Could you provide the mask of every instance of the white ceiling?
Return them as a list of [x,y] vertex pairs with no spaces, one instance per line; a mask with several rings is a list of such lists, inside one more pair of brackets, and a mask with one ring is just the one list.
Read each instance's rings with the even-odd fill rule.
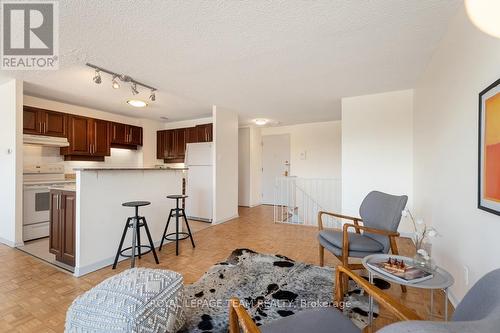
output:
[[[73,0],[60,2],[60,69],[56,71],[26,71],[1,73],[25,80],[25,93],[113,112],[155,119],[165,116],[174,121],[210,115],[212,104],[238,111],[241,123],[260,116],[285,124],[340,119],[340,98],[344,97],[413,87],[445,31],[449,21],[460,5],[460,0],[353,0],[298,1],[294,0],[252,1],[126,1]],[[110,77],[103,75],[103,84],[97,85],[92,82],[93,71],[84,66],[87,61],[120,73],[125,73],[140,81],[158,88],[157,100],[145,109],[133,109],[124,103],[131,95],[129,87],[113,90],[110,86]],[[141,95],[146,100],[150,92],[144,91]]]

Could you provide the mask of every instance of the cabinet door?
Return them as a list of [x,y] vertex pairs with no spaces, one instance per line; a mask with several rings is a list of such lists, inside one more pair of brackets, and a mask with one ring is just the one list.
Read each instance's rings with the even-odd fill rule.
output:
[[199,125],[195,127],[198,129],[198,142],[211,142],[212,140],[212,124],[202,124],[204,125]]
[[198,142],[198,131],[196,127],[189,127],[191,128],[186,128],[186,143],[194,143]]
[[76,204],[75,203],[75,193],[71,192],[63,192],[60,205],[61,215],[61,246],[60,261],[67,264],[71,266],[75,266],[75,235],[76,237],[75,222],[76,218],[75,211]]
[[166,157],[166,140],[165,132],[167,132],[163,130],[161,131],[157,131],[157,159],[165,159]]
[[174,132],[174,155],[176,159],[184,159],[185,154],[186,142],[186,132],[185,128],[181,128],[179,129],[175,129]]
[[42,121],[39,110],[35,108],[32,108],[28,106],[23,106],[23,133],[28,134],[42,134]]
[[175,130],[166,130],[165,133],[165,159],[170,160],[175,159]]
[[60,257],[61,241],[61,235],[60,231],[61,227],[60,215],[59,206],[59,197],[61,192],[57,191],[50,191],[50,211],[49,234],[49,252],[55,255],[56,259]]
[[128,126],[129,130],[129,144],[135,145],[142,146],[143,135],[142,128],[143,127],[133,126]]
[[110,156],[110,150],[109,127],[109,123],[110,122],[96,119],[92,119],[92,144],[93,146],[92,151],[92,155],[97,156]]
[[50,111],[45,111],[41,113],[43,120],[42,130],[44,135],[50,136],[61,137],[66,137],[67,133],[66,128],[66,115],[62,113]]
[[127,139],[128,133],[127,125],[119,123],[111,123],[111,143],[120,144],[125,144],[127,143]]
[[68,140],[70,145],[67,149],[63,148],[60,150],[66,155],[90,155],[91,150],[90,149],[91,144],[90,131],[92,119],[84,117],[76,116],[68,116]]

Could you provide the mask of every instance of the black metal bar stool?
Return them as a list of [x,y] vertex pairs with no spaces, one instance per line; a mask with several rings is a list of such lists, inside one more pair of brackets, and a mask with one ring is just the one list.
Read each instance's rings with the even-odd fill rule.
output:
[[[184,208],[180,208],[179,201],[189,197],[185,195],[168,195],[167,198],[176,200],[176,208],[171,209],[163,235],[159,249],[161,251],[164,240],[176,241],[176,255],[178,255],[179,249],[179,240],[183,240],[189,237],[191,241],[193,248],[195,248],[195,244],[192,235],[187,218],[185,212]],[[167,234],[167,230],[172,217],[175,217],[176,225],[176,232]],[[179,232],[179,218],[183,217],[184,220],[187,227],[188,232]],[[170,236],[174,236],[175,234],[175,238],[171,238]],[[182,237],[178,236],[182,235]]]
[[[157,265],[159,262],[154,245],[146,220],[144,216],[139,216],[138,211],[139,207],[150,205],[151,203],[147,201],[134,201],[123,203],[122,206],[135,208],[135,216],[127,218],[125,226],[112,268],[115,269],[120,256],[125,257],[131,257],[131,267],[135,267],[135,261],[136,251],[139,258],[143,255],[152,251]],[[132,246],[122,249],[123,243],[129,228],[133,228],[132,237]],[[144,227],[149,241],[149,245],[142,245],[140,237],[140,227]],[[131,254],[124,254],[124,252],[130,250],[131,250]],[[142,248],[146,248],[146,252],[142,252]]]

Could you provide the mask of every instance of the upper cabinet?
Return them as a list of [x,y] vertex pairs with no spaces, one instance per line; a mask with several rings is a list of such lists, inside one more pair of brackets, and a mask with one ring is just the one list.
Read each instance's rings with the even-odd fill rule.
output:
[[73,115],[68,115],[68,135],[69,147],[61,148],[61,154],[65,155],[65,160],[79,160],[100,161],[104,161],[104,157],[110,155],[110,126],[108,121]]
[[23,133],[28,134],[43,135],[48,136],[63,137],[67,137],[67,118],[66,114],[58,112],[27,106],[23,106]]
[[111,147],[116,148],[137,149],[137,146],[142,146],[143,136],[142,127],[135,126],[112,122],[111,125]]
[[158,131],[157,134],[157,158],[162,159],[167,163],[175,163],[184,162],[186,147],[186,143],[207,142],[212,142],[212,124],[204,124],[194,127],[173,129]]

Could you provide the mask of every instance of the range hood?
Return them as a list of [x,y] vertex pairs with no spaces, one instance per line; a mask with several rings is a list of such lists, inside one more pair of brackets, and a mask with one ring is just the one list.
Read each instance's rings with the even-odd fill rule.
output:
[[25,144],[29,144],[45,146],[56,147],[68,147],[69,145],[67,138],[47,136],[24,134],[23,135],[23,143]]

